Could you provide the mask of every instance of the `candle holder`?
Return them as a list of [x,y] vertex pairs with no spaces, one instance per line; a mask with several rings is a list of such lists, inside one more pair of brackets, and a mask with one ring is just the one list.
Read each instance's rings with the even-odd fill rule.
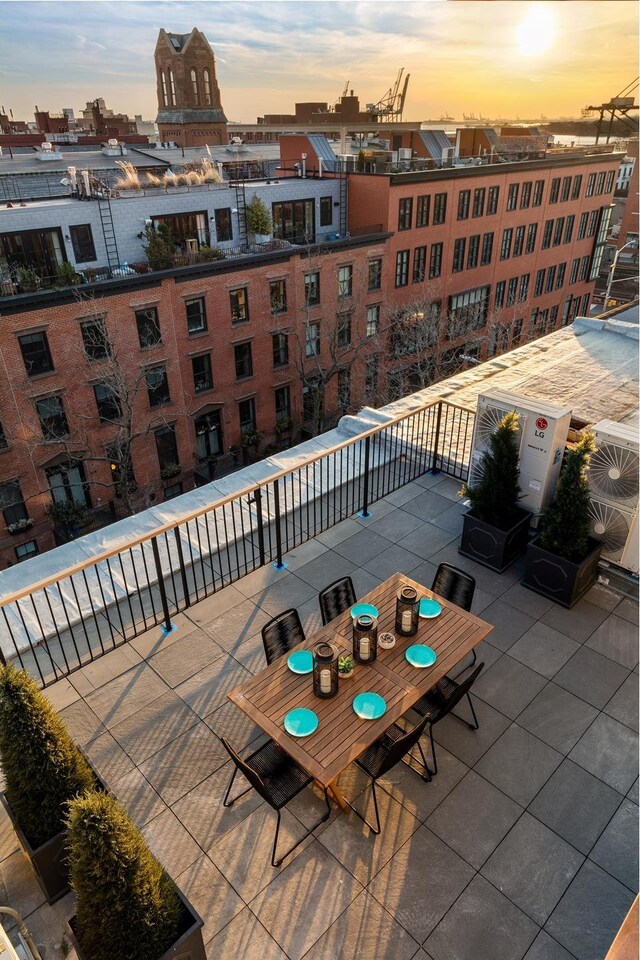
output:
[[413,636],[417,633],[419,621],[419,602],[416,589],[410,586],[406,585],[401,588],[396,601],[396,613],[395,628],[397,633],[405,637]]
[[319,641],[313,648],[313,690],[315,695],[321,698],[330,698],[337,694],[339,686],[338,679],[338,650],[332,643],[325,641]]
[[376,659],[377,653],[377,619],[367,614],[364,614],[356,618],[353,625],[353,654],[355,661],[361,664],[371,663]]

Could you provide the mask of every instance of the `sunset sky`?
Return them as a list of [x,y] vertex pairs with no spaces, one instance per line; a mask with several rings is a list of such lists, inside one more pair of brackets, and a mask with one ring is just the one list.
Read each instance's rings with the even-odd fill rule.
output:
[[195,25],[204,31],[215,52],[223,106],[229,120],[251,122],[264,113],[292,112],[295,100],[336,100],[347,80],[363,103],[378,100],[393,82],[401,65],[411,74],[404,119],[436,119],[446,112],[457,118],[472,112],[493,118],[579,115],[581,107],[613,97],[637,76],[638,10],[635,0],[546,0],[446,0],[386,2],[271,2],[211,0],[207,2],[59,2],[0,2],[0,103],[18,119],[33,120],[34,105],[57,113],[64,105],[79,109],[88,100],[102,95],[111,109],[154,119],[157,110],[153,53],[159,28],[186,33]]

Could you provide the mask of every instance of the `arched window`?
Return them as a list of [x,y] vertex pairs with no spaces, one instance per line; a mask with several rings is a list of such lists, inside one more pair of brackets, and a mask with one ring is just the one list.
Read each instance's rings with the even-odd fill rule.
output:
[[209,70],[205,68],[203,72],[204,87],[205,103],[207,105],[211,105],[211,92],[210,75]]
[[196,70],[192,68],[190,73],[193,95],[195,105],[199,105],[198,83],[197,78]]
[[161,78],[162,94],[164,106],[168,106],[168,98],[166,78],[165,71],[161,69]]
[[176,99],[175,82],[173,70],[169,70],[169,77],[171,97],[171,101],[173,106],[177,105],[176,104]]

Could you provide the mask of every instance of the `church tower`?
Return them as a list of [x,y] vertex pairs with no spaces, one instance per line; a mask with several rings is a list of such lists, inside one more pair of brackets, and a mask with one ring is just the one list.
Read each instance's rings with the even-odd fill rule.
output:
[[160,30],[155,51],[158,106],[157,122],[161,141],[174,141],[181,146],[221,145],[228,143],[227,121],[222,108],[219,89],[216,77],[214,53],[203,33],[195,28],[188,34],[177,34]]

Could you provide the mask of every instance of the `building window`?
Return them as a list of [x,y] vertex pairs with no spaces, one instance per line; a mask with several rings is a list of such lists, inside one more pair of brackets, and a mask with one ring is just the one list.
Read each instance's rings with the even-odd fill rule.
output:
[[60,465],[46,470],[46,474],[52,499],[57,503],[76,503],[89,508],[91,504],[83,463],[77,461]]
[[159,366],[148,369],[146,373],[146,380],[150,407],[154,407],[165,404],[170,402],[170,394],[167,373],[164,366]]
[[175,427],[172,425],[167,425],[153,432],[154,433],[159,465],[162,472],[167,468],[175,467],[179,465],[179,459],[176,438]]
[[192,93],[194,105],[199,106],[199,96],[197,75],[196,70],[192,68],[190,72],[191,85],[192,89]]
[[429,277],[430,279],[439,278],[441,274],[443,243],[435,243],[431,245],[430,256]]
[[304,422],[315,421],[316,419],[321,420],[324,414],[324,398],[317,380],[313,380],[304,385],[302,389],[302,399],[303,411],[302,416]]
[[588,279],[590,256],[585,256],[581,258],[580,266],[579,281],[583,282]]
[[277,333],[272,335],[272,342],[273,364],[274,368],[286,366],[289,362],[288,345],[288,336],[284,333]]
[[351,342],[351,323],[352,315],[350,311],[337,314],[336,341],[338,348],[345,348],[349,346]]
[[306,325],[305,342],[305,356],[310,357],[319,356],[320,352],[320,327],[319,323],[311,323]]
[[586,193],[586,197],[591,197],[594,193],[596,178],[596,173],[590,173],[587,180]]
[[519,302],[525,302],[528,297],[530,274],[528,273],[523,275],[520,279],[520,283],[518,297]]
[[569,284],[571,285],[575,284],[577,281],[580,264],[580,258],[577,258],[572,261],[571,271],[570,273]]
[[348,410],[351,404],[351,375],[349,367],[338,371],[338,407],[343,414]]
[[446,215],[447,193],[436,193],[434,197],[433,225],[437,225],[444,224],[446,219]]
[[513,306],[516,302],[517,297],[518,281],[518,277],[513,277],[508,281],[507,296],[507,306]]
[[426,254],[427,250],[426,246],[419,246],[414,249],[413,274],[413,283],[423,282],[425,280],[426,260]]
[[553,228],[553,222],[555,222],[551,219],[545,221],[542,242],[541,249],[546,249],[550,247],[551,243]]
[[197,298],[189,299],[185,300],[185,304],[187,323],[187,327],[189,335],[205,332],[207,329],[207,323],[205,301],[202,296]]
[[466,220],[469,216],[471,190],[461,190],[458,199],[458,203],[457,220]]
[[22,562],[39,553],[39,549],[36,540],[32,540],[21,544],[15,548],[15,554],[18,562]]
[[371,291],[379,290],[381,288],[382,266],[382,260],[380,259],[369,260],[368,267],[368,290]]
[[99,361],[108,358],[112,356],[112,347],[109,340],[104,321],[101,317],[97,319],[88,321],[81,323],[81,331],[85,356],[89,362]]
[[535,182],[532,206],[541,206],[542,204],[544,189],[544,180],[536,180]]
[[234,352],[236,380],[241,380],[253,376],[252,359],[252,354],[251,343],[243,343],[234,345]]
[[515,346],[520,343],[523,321],[522,317],[515,320],[513,327],[512,340],[512,344]]
[[480,241],[480,235],[472,235],[469,240],[467,259],[467,269],[472,269],[477,267]]
[[482,242],[481,265],[487,265],[491,263],[493,243],[494,236],[493,232],[484,233]]
[[281,280],[271,281],[269,286],[270,292],[270,304],[271,312],[275,314],[286,312],[287,308],[286,285],[286,281],[282,279]]
[[28,519],[28,512],[23,500],[20,485],[17,479],[0,483],[0,508],[2,511],[6,525],[8,526]]
[[94,393],[99,419],[102,424],[107,423],[112,423],[118,421],[122,413],[121,407],[118,396],[111,385],[107,383],[100,383],[93,386]]
[[561,180],[562,179],[558,177],[552,179],[551,184],[549,199],[549,204],[554,204],[558,202]]
[[561,289],[564,284],[567,264],[564,262],[558,265],[557,272],[556,289]]
[[449,297],[449,309],[450,325],[449,340],[465,333],[482,328],[486,325],[490,290],[488,285]]
[[516,228],[514,237],[513,254],[513,258],[522,255],[524,242],[525,226],[521,225]]
[[561,202],[569,201],[571,187],[572,177],[568,176],[564,177],[562,181]]
[[500,259],[504,260],[509,258],[511,254],[511,248],[513,232],[512,228],[506,228],[503,232],[501,247]]
[[541,269],[537,271],[536,276],[534,291],[534,297],[538,297],[542,295],[543,290],[544,286],[545,273],[545,269]]
[[548,293],[552,292],[554,288],[556,272],[556,265],[551,265],[548,269],[547,274],[547,278],[546,283],[545,292]]
[[183,486],[182,482],[176,483],[164,486],[163,489],[164,500],[167,501],[183,494]]
[[580,217],[579,227],[577,237],[577,241],[584,239],[586,235],[588,218],[589,216],[588,212],[583,212]]
[[573,180],[573,188],[571,198],[572,200],[579,199],[582,185],[582,175],[576,175]]
[[69,228],[74,256],[77,263],[92,262],[97,260],[91,226],[87,224],[73,225]]
[[[304,278],[305,292],[305,302],[307,306],[319,305],[320,301],[320,275],[317,271],[310,274],[306,274]],[[373,261],[378,263],[381,261]]]
[[575,215],[569,215],[566,219],[565,231],[564,234],[563,243],[566,244],[571,242],[575,221]]
[[231,208],[221,208],[215,210],[215,221],[216,237],[218,242],[224,242],[233,240]]
[[315,234],[315,201],[311,199],[272,203],[272,218],[275,238],[296,242],[312,240]]
[[398,231],[411,229],[412,223],[412,218],[413,200],[410,196],[409,198],[401,198],[399,201],[399,210]]
[[204,461],[211,457],[218,455],[223,452],[221,419],[219,409],[199,416],[194,419],[194,425],[198,455],[200,461]]
[[64,410],[62,398],[58,396],[52,396],[36,401],[36,408],[40,422],[44,439],[47,441],[56,441],[69,434],[67,419]]
[[396,260],[396,269],[395,284],[396,288],[404,286],[408,284],[409,256],[409,250],[397,251]]
[[526,243],[525,252],[527,254],[534,252],[535,248],[536,239],[537,233],[537,223],[529,224],[527,231],[527,239]]
[[492,215],[496,214],[498,208],[499,194],[499,186],[493,186],[488,188],[487,203],[487,215]]
[[590,237],[594,236],[596,232],[599,212],[598,210],[595,210],[590,213],[588,227],[587,232],[587,236]]
[[507,211],[512,211],[517,209],[517,205],[519,189],[519,184],[511,184],[508,189],[507,207]]
[[366,326],[366,336],[369,337],[376,336],[379,330],[380,310],[380,304],[367,307]]
[[609,193],[613,190],[615,175],[615,171],[608,171],[607,176],[606,183],[604,191],[605,193]]
[[560,216],[555,222],[555,227],[553,239],[553,246],[557,246],[561,244],[564,228],[565,218]]
[[378,356],[368,356],[365,361],[365,389],[366,399],[370,401],[376,397],[378,384]]
[[331,226],[333,222],[333,198],[329,196],[320,198],[320,226]]
[[288,385],[274,389],[274,395],[276,424],[280,424],[284,421],[289,421],[291,417],[290,387]]
[[253,433],[256,429],[255,399],[253,397],[238,402],[239,420],[241,435],[248,432]]
[[598,173],[597,177],[595,193],[600,196],[604,191],[604,187],[606,174],[605,170]]
[[558,314],[560,306],[556,305],[551,308],[550,317],[550,325],[553,330],[557,324]]
[[211,90],[210,75],[209,71],[206,67],[203,71],[203,83],[204,89],[205,105],[212,105]]
[[135,317],[140,347],[143,349],[152,347],[161,343],[161,336],[157,306],[135,311]]
[[194,392],[197,394],[213,388],[213,384],[211,366],[211,358],[209,353],[192,358],[192,367],[194,387]]
[[522,184],[522,189],[520,203],[520,209],[525,209],[529,208],[531,200],[532,182],[528,181]]
[[453,273],[462,271],[464,268],[464,260],[465,254],[466,238],[462,237],[455,240],[454,243],[453,258],[452,269]]
[[248,296],[248,289],[246,287],[231,291],[229,294],[230,302],[231,319],[233,324],[249,321]]
[[0,423],[0,449],[8,449],[8,443],[3,428],[2,423]]
[[352,293],[353,267],[349,265],[338,267],[338,297],[341,298],[350,297]]
[[484,213],[485,197],[486,191],[484,187],[474,189],[473,206],[473,210],[472,214],[473,218],[483,217]]
[[35,333],[25,334],[18,337],[20,347],[26,371],[29,377],[40,375],[54,370],[53,362],[49,348],[47,335],[44,331]]
[[168,106],[169,102],[168,99],[168,95],[166,77],[164,70],[161,70],[161,81],[163,102],[164,106]]
[[171,98],[171,102],[172,106],[176,106],[176,100],[175,79],[174,74],[171,69],[169,72],[169,79]]
[[417,197],[416,222],[416,227],[423,227],[428,226],[429,222],[430,204],[430,195],[422,195]]

